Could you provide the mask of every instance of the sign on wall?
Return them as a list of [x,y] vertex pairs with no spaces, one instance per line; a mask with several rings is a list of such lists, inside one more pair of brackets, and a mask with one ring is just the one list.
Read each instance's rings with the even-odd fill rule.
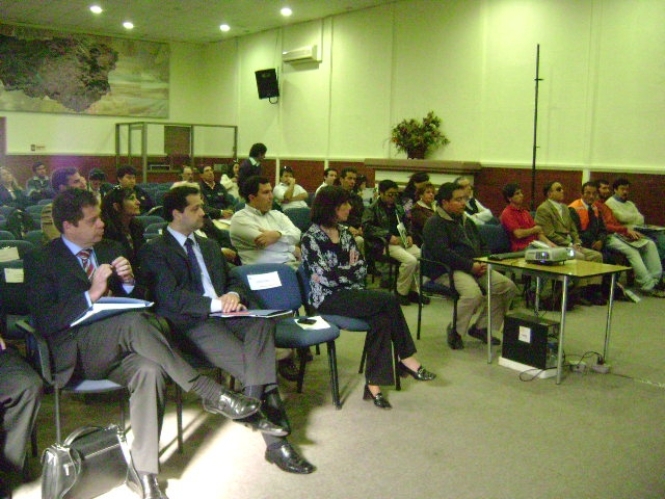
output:
[[6,25],[0,25],[0,110],[76,114],[168,118],[169,76],[169,46],[165,43],[149,42],[119,38],[77,34]]

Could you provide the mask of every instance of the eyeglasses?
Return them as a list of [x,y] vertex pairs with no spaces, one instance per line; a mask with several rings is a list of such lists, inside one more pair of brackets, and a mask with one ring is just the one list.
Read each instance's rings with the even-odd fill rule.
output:
[[560,186],[553,189],[553,190],[558,192],[563,191],[563,187]]
[[470,198],[466,196],[463,196],[459,197],[453,197],[452,200],[456,202],[465,204],[469,199]]

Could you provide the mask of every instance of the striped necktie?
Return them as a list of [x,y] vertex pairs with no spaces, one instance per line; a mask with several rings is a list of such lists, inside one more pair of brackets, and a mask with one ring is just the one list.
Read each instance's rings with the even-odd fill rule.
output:
[[78,252],[77,255],[80,259],[84,270],[89,280],[91,280],[93,273],[94,275],[95,268],[94,264],[91,259],[92,253],[92,248],[83,249]]

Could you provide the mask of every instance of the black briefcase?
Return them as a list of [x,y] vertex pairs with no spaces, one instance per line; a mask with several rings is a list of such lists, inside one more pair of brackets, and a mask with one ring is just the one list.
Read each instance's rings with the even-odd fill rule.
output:
[[129,481],[135,483],[140,483],[132,463],[129,447],[121,430],[115,424],[104,428],[92,426],[81,427],[68,436],[63,444],[55,444],[46,449],[42,456],[42,499],[90,499],[103,494]]

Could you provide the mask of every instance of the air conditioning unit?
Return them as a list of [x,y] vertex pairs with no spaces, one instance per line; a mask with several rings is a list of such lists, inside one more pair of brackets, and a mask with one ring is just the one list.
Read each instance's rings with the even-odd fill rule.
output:
[[317,61],[317,45],[311,45],[291,50],[282,52],[282,61],[289,63],[310,62]]

